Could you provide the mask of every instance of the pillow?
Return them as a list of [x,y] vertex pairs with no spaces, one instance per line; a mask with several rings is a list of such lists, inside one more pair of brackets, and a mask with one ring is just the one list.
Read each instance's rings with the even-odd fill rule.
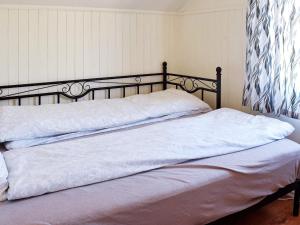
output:
[[133,123],[126,125],[122,126],[118,126],[111,128],[103,129],[92,131],[79,132],[71,133],[60,135],[48,137],[37,138],[31,139],[21,140],[6,142],[4,144],[6,150],[10,150],[24,148],[47,144],[54,143],[67,140],[98,134],[103,134],[108,132],[115,131],[136,126],[138,126],[160,122],[172,119],[180,118],[181,117],[194,115],[198,115],[202,112],[196,111],[192,111],[194,112],[189,112],[177,113],[170,115],[164,116],[157,118],[149,119],[135,123]]
[[136,95],[126,98],[140,107],[147,115],[150,118],[163,116],[168,115],[172,112],[181,113],[181,112],[201,110],[202,113],[207,112],[212,110],[209,105],[201,100],[195,96],[184,91],[175,89],[168,89],[164,91],[154,92],[149,94],[141,95]]
[[194,96],[183,91],[175,90],[168,90],[144,95],[137,95],[120,99],[107,99],[91,101],[87,101],[65,104],[58,104],[35,106],[6,106],[0,107],[0,142],[4,142],[55,136],[74,132],[91,131],[125,125],[141,121],[152,118],[156,118],[165,115],[171,115],[175,113],[186,112],[191,112],[195,110],[206,112],[211,109],[208,105]]

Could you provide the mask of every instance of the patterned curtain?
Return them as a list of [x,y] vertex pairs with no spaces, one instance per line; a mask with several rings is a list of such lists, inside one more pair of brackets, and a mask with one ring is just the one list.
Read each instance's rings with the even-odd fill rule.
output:
[[285,115],[294,118],[300,119],[300,0],[249,0],[247,19],[247,51],[246,74],[246,80],[243,99],[243,105],[250,106],[253,110],[265,113],[273,113],[277,115]]

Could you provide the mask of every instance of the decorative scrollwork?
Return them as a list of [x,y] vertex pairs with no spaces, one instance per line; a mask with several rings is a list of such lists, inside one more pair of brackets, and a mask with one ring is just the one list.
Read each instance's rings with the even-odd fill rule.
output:
[[199,87],[199,85],[196,79],[190,78],[183,78],[180,82],[181,86],[183,86],[185,90],[189,92],[193,92],[196,91]]
[[84,82],[83,84],[83,88],[85,91],[89,91],[91,89],[91,85],[89,84],[87,83],[89,82]]
[[212,86],[213,88],[217,88],[217,81],[213,82],[212,81]]
[[194,93],[198,91],[198,90],[202,90],[205,89],[214,92],[216,89],[217,85],[217,81],[205,80],[204,80],[200,78],[198,79],[194,77],[178,77],[171,79],[168,76],[168,81],[186,91],[190,93]]
[[139,76],[135,77],[135,79],[136,83],[140,84],[142,82],[142,78]]
[[[76,82],[63,84],[61,88],[61,93],[65,96],[73,99],[80,98],[86,95],[95,88],[97,87],[95,86],[100,84],[105,85],[109,85],[111,86],[109,87],[114,87],[110,85],[133,85],[141,84],[142,80],[141,76],[135,76],[137,77],[132,77],[134,78],[134,82],[127,82],[107,81],[90,81]],[[105,88],[105,86],[102,87]]]
[[74,83],[70,83],[64,84],[65,85],[61,88],[61,92],[67,97],[72,98],[77,98],[86,95],[91,88],[91,86],[85,83],[88,83],[86,82],[72,82]]
[[71,85],[67,84],[63,87],[62,87],[61,91],[64,93],[68,93],[70,90],[70,86]]
[[[29,88],[24,89],[21,91],[13,88],[19,88],[16,84],[12,87],[3,86],[4,88],[0,87],[0,98],[9,98],[11,99],[18,98],[21,96],[40,96],[44,93],[56,95],[62,94],[64,96],[71,99],[77,99],[81,98],[85,96],[89,93],[94,90],[107,90],[116,87],[124,87],[128,86],[132,87],[133,86],[137,86],[142,83],[142,76],[138,75],[134,75],[126,77],[127,78],[120,77],[120,79],[113,78],[109,79],[109,78],[82,80],[67,82],[61,81],[63,82],[55,82],[43,83],[31,85],[27,85]],[[3,94],[9,89],[14,90],[8,94]],[[49,91],[50,88],[53,91]],[[128,82],[125,81],[128,79]]]

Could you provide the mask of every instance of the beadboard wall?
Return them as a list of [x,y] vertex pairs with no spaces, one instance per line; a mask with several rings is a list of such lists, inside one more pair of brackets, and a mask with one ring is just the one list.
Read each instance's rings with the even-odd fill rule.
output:
[[168,13],[141,11],[82,8],[19,6],[0,6],[0,28],[1,32],[0,39],[0,85],[73,79],[157,72],[161,72],[161,63],[165,60],[169,61],[171,69],[174,64],[170,56],[174,55],[175,38],[175,22],[177,15],[173,13]]
[[[210,75],[213,79],[215,76],[215,67],[220,65],[223,69],[222,84],[222,105],[226,107],[230,107],[241,110],[242,94],[244,82],[245,66],[245,51],[244,47],[246,42],[245,30],[246,23],[245,19],[246,11],[245,5],[246,1],[242,0],[190,0],[184,8],[180,18],[179,33],[179,46],[177,62],[178,67],[177,70],[181,73],[183,72],[193,74],[205,74]],[[213,102],[213,99],[208,101]]]

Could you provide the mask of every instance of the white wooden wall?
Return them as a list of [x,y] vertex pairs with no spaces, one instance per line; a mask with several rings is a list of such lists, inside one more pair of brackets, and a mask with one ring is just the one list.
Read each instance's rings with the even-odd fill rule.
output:
[[173,50],[174,43],[175,23],[176,15],[171,13],[160,13],[140,11],[102,10],[73,8],[0,6],[0,85],[73,79],[155,72],[161,72],[161,63],[165,60],[169,60]]
[[[191,0],[186,6],[180,18],[179,32],[180,36],[178,55],[181,58],[177,58],[177,71],[181,73],[188,73],[198,75],[207,75],[215,79],[215,68],[220,65],[223,69],[222,84],[222,104],[226,107],[230,107],[238,109],[242,109],[242,94],[244,82],[245,68],[245,48],[246,32],[245,24],[246,8],[244,4],[247,1],[241,0]],[[209,103],[213,104],[215,100],[213,95],[210,94]]]

